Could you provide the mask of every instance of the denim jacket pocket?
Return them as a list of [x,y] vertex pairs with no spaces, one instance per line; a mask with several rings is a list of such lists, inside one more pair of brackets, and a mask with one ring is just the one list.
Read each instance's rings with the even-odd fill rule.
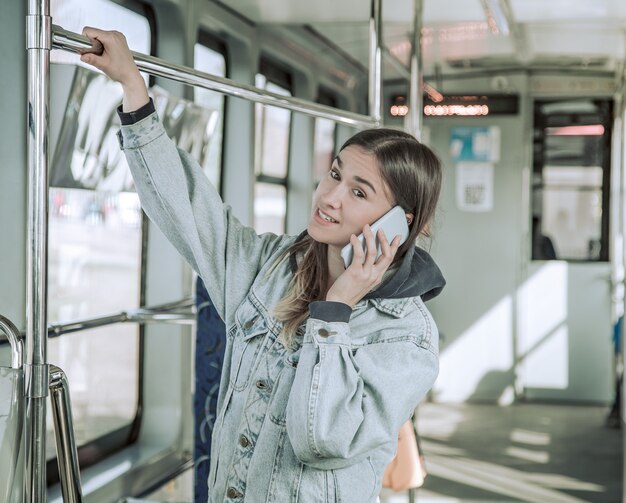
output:
[[233,342],[233,346],[231,362],[230,383],[234,390],[241,391],[247,387],[261,350],[266,341],[265,336],[268,332],[267,324],[262,315],[258,314],[253,317],[245,321],[239,326]]
[[[305,465],[301,465],[301,471],[300,475],[296,480],[296,490],[293,499],[293,503],[308,503],[312,502],[319,503],[342,503],[338,497],[337,488],[337,482],[333,470],[324,470],[318,469]],[[348,499],[347,502],[357,501],[362,502],[359,500]],[[368,503],[364,501],[361,503]]]
[[286,426],[286,409],[289,396],[295,375],[295,367],[287,364],[278,375],[274,384],[272,394],[269,405],[269,417],[272,422],[279,426]]
[[335,483],[337,503],[348,502],[369,502],[375,499],[375,492],[377,485],[377,477],[370,458],[369,457],[364,460],[353,465],[344,468],[331,470]]

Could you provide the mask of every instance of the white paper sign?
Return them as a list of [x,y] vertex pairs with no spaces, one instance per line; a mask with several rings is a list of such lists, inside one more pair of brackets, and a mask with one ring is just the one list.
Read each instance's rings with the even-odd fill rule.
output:
[[460,210],[472,212],[484,212],[493,210],[493,185],[494,169],[493,164],[489,163],[469,162],[459,162],[456,167],[456,194],[457,204]]

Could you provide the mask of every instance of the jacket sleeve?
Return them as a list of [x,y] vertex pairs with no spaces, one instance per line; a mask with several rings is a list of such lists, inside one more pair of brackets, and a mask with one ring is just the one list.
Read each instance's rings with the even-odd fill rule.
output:
[[260,267],[279,246],[282,239],[272,234],[257,235],[254,230],[242,225],[233,215],[230,208],[224,206],[219,195],[194,159],[188,154],[177,149],[174,143],[167,135],[155,112],[137,122],[121,126],[120,141],[128,162],[142,206],[147,215],[159,228],[202,278],[211,298],[223,320],[236,308],[247,293]]
[[438,373],[438,361],[436,345],[437,331],[431,316],[424,316],[424,333],[409,333],[400,336],[380,333],[379,341],[353,348],[349,324],[344,322],[331,322],[313,318],[308,320],[302,348],[288,402],[286,414],[287,431],[296,455],[302,463],[321,469],[336,469],[346,467],[365,459],[373,450],[396,441],[399,429],[432,386]]

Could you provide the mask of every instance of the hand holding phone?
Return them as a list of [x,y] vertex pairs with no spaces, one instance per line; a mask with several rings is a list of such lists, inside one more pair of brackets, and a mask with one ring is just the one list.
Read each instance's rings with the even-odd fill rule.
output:
[[[390,244],[395,237],[400,235],[400,244],[404,243],[409,235],[409,230],[404,210],[400,206],[396,206],[371,225],[371,229],[374,235],[378,236],[378,230],[382,229]],[[353,248],[350,242],[342,249],[341,253],[346,269],[352,263],[353,255]],[[366,252],[366,243],[362,232],[358,237],[359,242]],[[381,247],[377,237],[376,239],[377,251],[377,255],[376,260],[382,254]]]

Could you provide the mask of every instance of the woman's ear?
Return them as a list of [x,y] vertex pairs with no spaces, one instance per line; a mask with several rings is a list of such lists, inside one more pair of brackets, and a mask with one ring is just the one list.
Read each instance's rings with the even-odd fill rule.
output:
[[411,213],[405,213],[407,222],[407,226],[408,224],[410,226],[414,218],[414,215]]

